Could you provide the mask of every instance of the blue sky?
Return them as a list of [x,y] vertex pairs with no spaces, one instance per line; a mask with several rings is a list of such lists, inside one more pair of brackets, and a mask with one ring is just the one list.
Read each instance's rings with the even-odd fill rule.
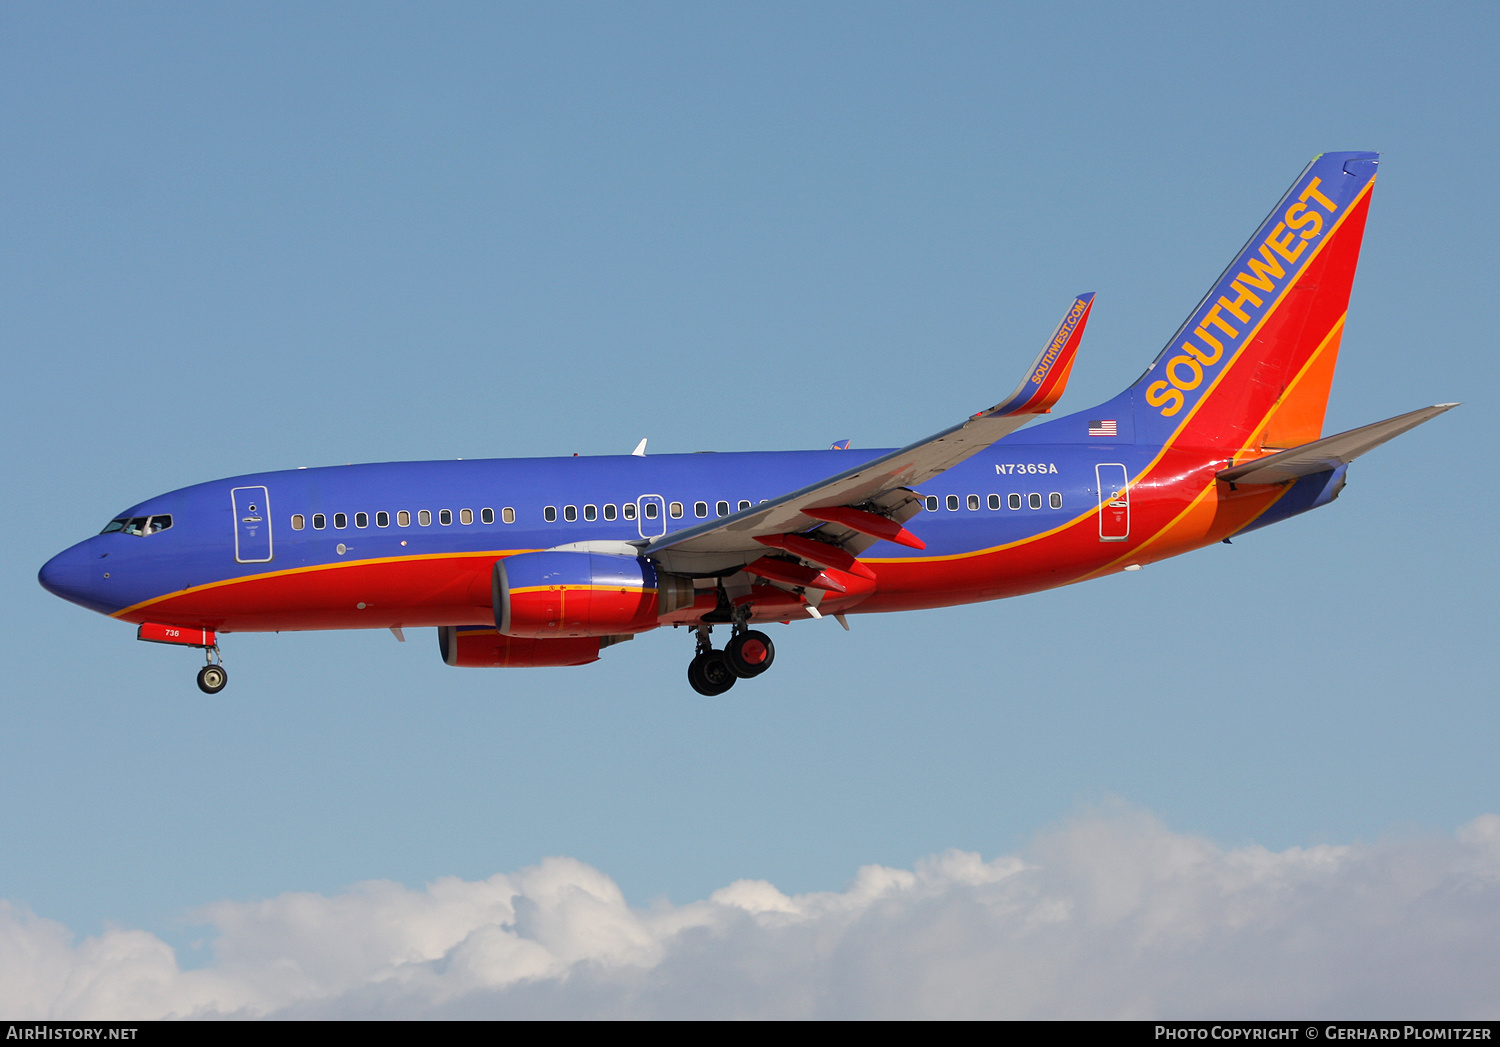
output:
[[[1499,806],[1494,487],[1484,480],[1497,373],[1487,306],[1497,273],[1495,7],[1105,5],[162,5],[10,4],[0,10],[0,424],[15,521],[0,575],[0,898],[87,937],[121,925],[170,942],[184,968],[212,964],[202,907],[389,879],[414,889],[445,876],[474,882],[561,855],[604,871],[631,906],[692,903],[739,879],[767,880],[788,895],[841,890],[868,863],[904,869],[953,847],[997,860],[1116,796],[1182,835],[1274,851],[1449,835]],[[776,671],[715,701],[687,689],[683,633],[645,636],[584,669],[485,673],[442,666],[430,631],[227,637],[228,691],[210,700],[193,687],[194,655],[134,642],[132,630],[50,597],[34,581],[40,563],[145,496],[242,471],[362,461],[625,452],[646,435],[653,451],[895,445],[943,427],[1007,394],[1076,292],[1099,292],[1063,411],[1083,409],[1132,382],[1310,156],[1331,149],[1379,149],[1383,158],[1326,428],[1333,432],[1444,400],[1466,405],[1358,462],[1337,504],[1239,541],[1088,585],[997,604],[780,629]]]

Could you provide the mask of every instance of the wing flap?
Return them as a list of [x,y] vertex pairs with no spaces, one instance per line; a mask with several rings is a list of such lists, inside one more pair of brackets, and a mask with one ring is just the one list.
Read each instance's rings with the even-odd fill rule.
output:
[[1224,469],[1216,474],[1219,479],[1238,484],[1276,484],[1331,470],[1349,462],[1378,446],[1455,407],[1456,402],[1427,407]]

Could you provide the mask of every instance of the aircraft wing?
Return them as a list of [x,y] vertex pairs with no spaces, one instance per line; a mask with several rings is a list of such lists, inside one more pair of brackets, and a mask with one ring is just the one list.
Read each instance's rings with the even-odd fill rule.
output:
[[1350,462],[1366,452],[1455,407],[1457,403],[1447,403],[1424,408],[1224,469],[1216,474],[1219,479],[1238,484],[1275,484],[1333,469]]
[[[1012,395],[1001,403],[925,439],[727,517],[668,533],[643,545],[642,554],[673,570],[699,574],[734,567],[767,552],[767,544],[756,539],[797,533],[819,526],[818,540],[856,554],[881,538],[904,532],[896,525],[919,512],[919,502],[906,488],[919,485],[1015,431],[1036,415],[1048,413],[1064,391],[1095,294],[1077,296],[1054,335]],[[810,515],[807,510],[820,511],[821,516]]]

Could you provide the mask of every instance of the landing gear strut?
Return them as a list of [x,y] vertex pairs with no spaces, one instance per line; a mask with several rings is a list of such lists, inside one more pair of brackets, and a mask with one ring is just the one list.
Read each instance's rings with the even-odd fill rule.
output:
[[712,697],[725,693],[733,686],[737,678],[724,651],[713,650],[709,636],[712,626],[700,625],[697,629],[697,652],[688,667],[689,684],[701,695]]
[[197,673],[197,685],[205,694],[216,694],[223,690],[227,683],[227,671],[223,668],[221,653],[216,645],[205,649],[205,656],[208,663]]
[[738,679],[755,677],[766,671],[774,661],[775,649],[772,640],[765,633],[747,628],[748,614],[742,613],[736,617],[731,638],[722,651],[713,649],[710,638],[712,626],[704,624],[696,627],[697,651],[688,668],[689,681],[694,690],[705,696],[716,696],[727,692]]

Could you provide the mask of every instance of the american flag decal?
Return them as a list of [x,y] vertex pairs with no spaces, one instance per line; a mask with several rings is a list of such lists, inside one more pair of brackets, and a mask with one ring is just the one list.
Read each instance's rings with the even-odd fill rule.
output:
[[1111,419],[1104,420],[1089,420],[1088,425],[1088,435],[1114,437],[1118,435],[1117,420]]

